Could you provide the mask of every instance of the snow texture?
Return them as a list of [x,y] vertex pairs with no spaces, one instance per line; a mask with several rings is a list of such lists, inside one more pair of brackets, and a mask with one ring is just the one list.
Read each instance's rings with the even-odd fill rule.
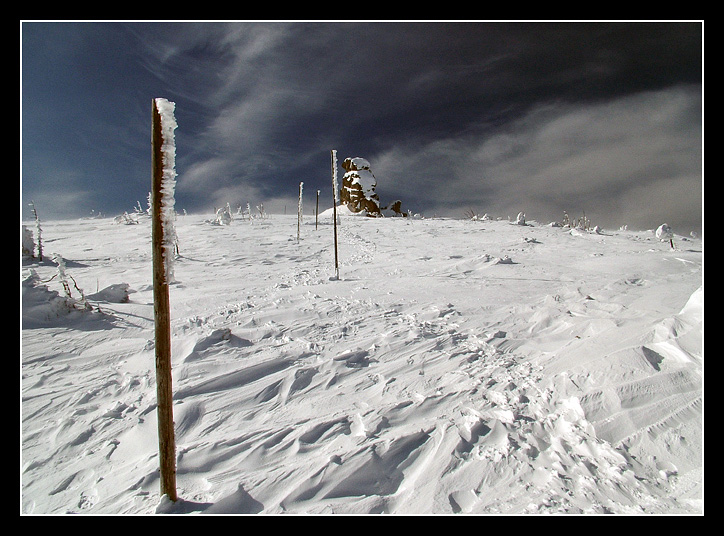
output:
[[111,218],[43,223],[46,244],[64,258],[66,275],[84,289],[99,289],[82,303],[66,297],[54,263],[27,257],[22,260],[21,421],[21,513],[30,514],[601,514],[703,514],[703,242],[676,235],[676,250],[658,240],[654,231],[572,232],[527,218],[525,226],[513,225],[515,214],[491,220],[358,217],[339,207],[339,257],[345,277],[334,278],[331,210],[305,226],[305,241],[296,241],[297,216],[273,214],[251,225],[237,218],[224,225],[209,225],[203,215],[180,215],[175,223],[184,245],[175,265],[178,283],[170,287],[178,502],[160,496],[156,407],[152,275],[150,268],[150,218],[133,225],[119,225]]

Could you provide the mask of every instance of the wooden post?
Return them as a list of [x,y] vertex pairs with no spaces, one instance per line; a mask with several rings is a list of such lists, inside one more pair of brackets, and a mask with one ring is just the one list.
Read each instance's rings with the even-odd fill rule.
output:
[[297,240],[299,243],[300,239],[300,235],[302,218],[303,218],[302,214],[303,208],[302,209],[303,182],[300,182],[299,187],[298,211],[298,219]]
[[320,192],[321,191],[317,190],[316,201],[315,220],[315,232],[318,228],[318,224],[319,204],[319,198]]
[[154,99],[153,103],[152,136],[152,238],[153,272],[156,370],[160,476],[161,495],[167,495],[171,501],[177,501],[176,482],[175,446],[172,401],[171,346],[169,288],[167,278],[164,244],[164,230],[162,214],[162,184],[164,165],[164,156],[162,150],[164,140],[161,125],[161,117]]
[[336,150],[331,150],[331,162],[333,182],[333,211],[334,233],[335,268],[335,276],[338,281],[339,278],[338,255],[337,225],[337,212],[336,210],[338,193],[337,190],[337,180],[336,157]]

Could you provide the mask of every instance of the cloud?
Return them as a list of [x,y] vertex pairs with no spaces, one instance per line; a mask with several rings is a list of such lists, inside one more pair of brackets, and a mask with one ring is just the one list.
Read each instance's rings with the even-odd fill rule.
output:
[[[280,195],[278,191],[286,179],[323,149],[328,150],[330,142],[324,128],[319,128],[319,116],[326,116],[330,90],[323,77],[308,74],[306,62],[302,59],[311,40],[295,41],[305,26],[279,23],[275,24],[219,24],[199,29],[183,48],[176,48],[173,58],[166,55],[164,61],[168,63],[199,62],[204,65],[205,80],[200,115],[204,120],[179,133],[179,152],[194,153],[186,166],[179,166],[178,190],[190,194],[204,194],[217,200],[230,195],[268,199]],[[214,68],[209,68],[205,63],[206,57],[213,58]],[[181,116],[186,108],[179,104],[177,115]],[[201,205],[208,204],[208,199],[201,199]],[[193,131],[185,141],[181,137]]]
[[23,189],[21,196],[21,204],[20,211],[22,219],[30,219],[34,216],[28,204],[33,202],[41,220],[58,219],[72,219],[79,215],[86,216],[96,215],[103,212],[102,200],[96,199],[92,191],[61,186]]
[[[147,69],[180,95],[179,113],[200,118],[195,124],[181,122],[178,191],[215,199],[248,193],[266,199],[294,192],[299,181],[315,176],[310,164],[322,161],[319,171],[327,171],[325,158],[330,148],[338,148],[343,156],[363,156],[372,161],[381,190],[427,211],[450,213],[469,203],[492,212],[541,211],[541,218],[559,218],[562,210],[596,212],[605,220],[614,207],[628,206],[625,197],[639,185],[663,180],[680,181],[698,162],[686,140],[700,141],[697,88],[633,93],[626,97],[604,98],[611,90],[626,94],[625,85],[635,82],[637,64],[625,61],[638,48],[648,58],[669,27],[598,25],[439,24],[265,23],[163,24],[137,35],[146,46]],[[686,41],[673,38],[677,55]]]
[[294,197],[300,180],[310,189],[328,187],[329,149],[338,149],[340,157],[363,156],[372,162],[382,197],[396,197],[422,212],[459,213],[462,204],[504,214],[521,209],[547,214],[540,219],[558,217],[564,200],[568,210],[588,209],[591,199],[604,213],[623,206],[639,185],[668,179],[672,187],[688,173],[690,182],[700,181],[700,157],[686,144],[700,142],[701,89],[660,90],[676,84],[701,84],[701,24],[349,23],[226,22],[24,24],[23,177],[40,188],[37,159],[50,161],[49,170],[68,169],[76,172],[76,190],[90,189],[106,197],[106,211],[124,210],[148,192],[148,107],[151,98],[161,96],[177,102],[177,205],[192,211],[233,196],[263,200]]
[[[689,226],[701,226],[701,209],[702,173],[701,87],[683,86],[660,91],[645,92],[608,101],[584,104],[551,103],[535,106],[529,113],[494,133],[453,137],[416,146],[398,145],[369,158],[379,182],[378,191],[425,205],[425,210],[456,214],[468,207],[504,217],[525,211],[529,218],[560,219],[563,209],[573,213],[584,211],[605,226],[629,225],[647,228],[668,219]],[[682,199],[681,192],[691,192]]]

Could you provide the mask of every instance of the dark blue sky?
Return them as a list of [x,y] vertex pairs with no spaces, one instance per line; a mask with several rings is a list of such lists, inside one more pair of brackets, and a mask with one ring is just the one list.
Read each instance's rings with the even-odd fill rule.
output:
[[460,217],[469,209],[503,218],[522,212],[543,223],[584,213],[603,228],[654,228],[666,221],[680,234],[702,230],[703,22],[648,23],[380,22],[25,22],[21,23],[21,213],[28,218],[27,202],[33,199],[43,219],[85,217],[96,211],[112,217],[145,202],[150,186],[150,123],[152,98],[162,97],[177,103],[176,209],[210,213],[214,206],[263,203],[270,211],[294,210],[300,180],[309,199],[321,189],[321,209],[331,206],[330,149],[337,149],[339,160],[357,155],[370,161],[383,204],[400,198],[403,209],[424,214]]

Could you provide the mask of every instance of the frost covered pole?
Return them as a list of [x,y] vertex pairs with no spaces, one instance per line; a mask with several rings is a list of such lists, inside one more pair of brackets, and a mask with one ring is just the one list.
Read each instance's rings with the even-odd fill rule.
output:
[[172,501],[177,501],[176,482],[175,443],[172,402],[171,347],[169,290],[169,282],[172,276],[173,244],[175,240],[175,233],[173,227],[175,172],[175,151],[174,130],[177,126],[174,117],[175,104],[164,99],[154,99],[152,109],[152,235],[155,338],[155,345],[160,478],[161,495],[165,495]]
[[315,232],[318,228],[318,224],[319,204],[319,200],[320,190],[317,190],[316,199],[315,220]]
[[332,178],[333,182],[333,210],[334,232],[335,267],[335,278],[339,280],[338,253],[337,228],[337,213],[336,209],[338,201],[337,167],[337,161],[336,150],[332,150],[331,153]]
[[299,187],[298,211],[298,221],[297,240],[300,241],[300,232],[302,220],[303,206],[302,196],[303,188],[303,182],[300,182]]

